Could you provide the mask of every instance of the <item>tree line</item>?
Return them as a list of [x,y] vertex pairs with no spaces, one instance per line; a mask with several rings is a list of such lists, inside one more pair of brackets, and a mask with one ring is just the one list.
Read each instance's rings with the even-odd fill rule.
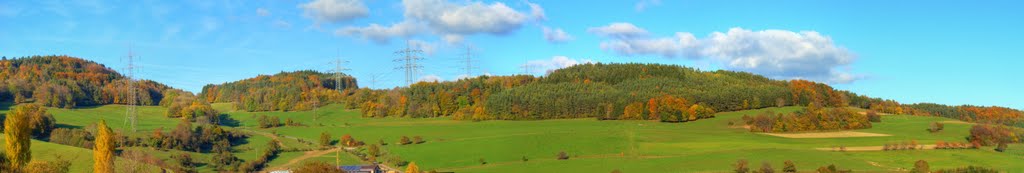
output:
[[788,114],[776,113],[770,111],[766,111],[754,116],[744,115],[742,118],[749,127],[751,132],[788,132],[811,131],[834,130],[841,130],[862,129],[872,127],[872,122],[868,115],[859,113],[849,108],[844,107],[834,108],[822,108],[812,104],[802,110]]
[[[45,106],[51,107],[72,108],[78,106],[86,106],[110,104],[126,104],[130,101],[126,85],[129,79],[110,68],[98,63],[74,57],[62,55],[52,55],[50,56],[32,56],[8,59],[5,57],[0,60],[0,101],[12,101],[16,103],[39,103]],[[138,97],[136,101],[139,105],[157,105],[166,93],[164,91],[171,88],[163,84],[148,80],[135,81],[136,91]]]
[[234,103],[236,109],[247,111],[294,111],[309,110],[339,100],[339,92],[335,91],[336,86],[342,89],[358,88],[355,78],[345,75],[339,80],[335,79],[333,75],[309,70],[290,72],[283,72],[273,75],[262,75],[252,78],[216,85],[206,85],[198,96],[204,101],[214,103]]
[[358,108],[366,117],[436,117],[447,116],[462,120],[488,120],[492,119],[515,120],[570,118],[629,119],[658,120],[669,122],[682,122],[711,117],[714,112],[754,109],[776,106],[805,105],[813,103],[826,107],[841,107],[850,106],[866,108],[872,103],[881,100],[834,89],[827,85],[803,80],[784,81],[744,72],[724,71],[707,71],[675,65],[647,64],[606,64],[598,63],[574,66],[554,71],[545,76],[514,75],[510,76],[483,76],[443,82],[421,82],[405,87],[381,90],[365,89],[352,89],[344,91],[342,101],[350,108]]

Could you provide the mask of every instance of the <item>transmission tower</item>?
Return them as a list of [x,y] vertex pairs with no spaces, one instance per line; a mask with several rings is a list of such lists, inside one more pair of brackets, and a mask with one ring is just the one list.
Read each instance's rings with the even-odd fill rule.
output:
[[472,66],[475,61],[473,61],[472,56],[473,55],[471,49],[472,51],[471,47],[467,46],[466,49],[465,53],[463,54],[464,56],[462,60],[459,61],[463,63],[464,63],[464,67],[460,67],[464,70],[465,70],[465,74],[466,78],[470,78],[474,76],[473,75],[472,71],[478,67],[476,67]]
[[138,130],[136,128],[137,116],[137,111],[136,107],[138,99],[137,89],[135,85],[136,80],[134,75],[136,70],[141,67],[136,66],[134,63],[135,58],[132,50],[130,46],[129,47],[127,58],[126,56],[127,66],[125,67],[126,77],[127,80],[125,89],[127,94],[127,101],[126,105],[127,107],[125,121],[125,126],[129,126],[130,131],[134,133]]
[[349,61],[342,60],[340,54],[340,50],[339,50],[335,60],[336,61],[330,62],[335,65],[335,69],[333,70],[335,82],[335,88],[338,92],[342,91],[341,81],[344,77],[342,71],[346,71],[351,70],[342,66],[344,63],[348,63]]
[[413,49],[410,41],[407,41],[406,48],[395,52],[395,54],[401,56],[393,61],[402,63],[402,66],[394,68],[397,70],[401,69],[405,71],[405,79],[406,85],[412,85],[414,78],[422,67],[416,61],[423,59],[421,55],[423,51],[418,49]]

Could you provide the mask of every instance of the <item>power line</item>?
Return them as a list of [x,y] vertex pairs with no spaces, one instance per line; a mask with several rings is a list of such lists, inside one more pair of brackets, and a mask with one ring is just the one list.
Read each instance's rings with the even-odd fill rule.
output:
[[395,52],[397,54],[401,56],[393,61],[402,63],[402,66],[394,68],[397,70],[401,69],[405,71],[405,79],[406,85],[412,85],[414,78],[422,67],[415,61],[423,59],[421,55],[424,51],[417,49],[413,49],[411,45],[411,41],[407,41],[406,48]]

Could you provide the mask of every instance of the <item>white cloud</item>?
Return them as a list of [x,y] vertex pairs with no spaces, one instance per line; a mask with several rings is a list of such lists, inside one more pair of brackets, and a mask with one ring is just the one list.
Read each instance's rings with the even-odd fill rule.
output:
[[555,70],[563,68],[569,67],[580,64],[587,64],[594,63],[594,60],[584,59],[578,60],[574,59],[564,56],[554,56],[550,59],[538,60],[531,60],[524,64],[519,66],[529,73],[549,73]]
[[693,53],[686,51],[698,46],[698,41],[691,33],[676,33],[676,37],[654,38],[623,38],[606,41],[600,43],[600,47],[604,50],[611,51],[624,56],[651,54],[666,57],[683,57]]
[[420,26],[410,21],[404,21],[399,23],[393,24],[390,26],[381,26],[377,24],[371,24],[365,27],[347,27],[336,30],[334,34],[338,35],[357,36],[366,39],[374,41],[378,43],[388,43],[392,37],[403,37],[407,38],[416,34],[420,30]]
[[522,24],[526,22],[527,17],[522,13],[511,8],[500,2],[496,2],[491,4],[486,4],[482,2],[471,2],[465,5],[452,3],[445,0],[402,0],[405,7],[405,17],[424,21],[426,24],[437,32],[449,34],[457,34],[464,35],[481,33],[500,34],[506,34],[519,28]]
[[373,24],[363,27],[347,27],[336,30],[335,35],[356,36],[382,43],[387,43],[392,37],[408,37],[420,34],[432,34],[451,44],[461,43],[466,36],[477,34],[504,35],[519,29],[524,24],[531,21],[530,18],[534,18],[539,21],[545,18],[543,8],[537,4],[525,2],[530,8],[529,15],[525,12],[513,9],[500,2],[496,2],[488,4],[480,1],[450,2],[446,0],[403,0],[404,12],[404,20],[390,26],[383,26],[379,24]]
[[420,40],[409,40],[407,44],[413,49],[415,49],[422,50],[425,54],[429,55],[433,55],[436,51],[437,47],[437,44]]
[[264,8],[257,8],[256,11],[257,15],[262,16],[267,16],[271,15],[270,11]]
[[421,82],[438,82],[444,80],[439,76],[435,75],[431,74],[432,75],[426,75],[421,77],[416,81]]
[[635,5],[635,10],[639,12],[645,11],[648,7],[652,6],[656,6],[661,4],[661,0],[639,0]]
[[364,4],[361,0],[315,0],[310,2],[298,5],[298,7],[304,9],[304,16],[314,19],[317,23],[326,22],[342,22],[351,20],[357,18],[365,17],[369,13],[369,9]]
[[[727,69],[751,72],[775,78],[792,79],[805,79],[833,83],[849,83],[864,77],[849,73],[842,67],[847,67],[856,60],[856,55],[844,48],[835,45],[831,38],[814,31],[805,31],[797,32],[782,30],[769,30],[755,31],[739,28],[732,28],[726,32],[714,32],[707,37],[699,39],[695,37],[691,33],[681,32],[676,33],[675,37],[655,37],[639,36],[623,37],[619,35],[594,32],[610,39],[600,44],[601,49],[625,56],[654,55],[670,58],[682,57],[694,59],[702,59],[707,58],[721,64]],[[643,30],[637,28],[633,30]]]
[[528,1],[526,1],[526,4],[530,7],[531,11],[531,16],[534,20],[538,21],[542,21],[546,20],[546,17],[544,9],[539,5],[535,3],[532,3]]
[[649,33],[645,30],[638,27],[630,23],[612,23],[606,26],[589,28],[587,31],[596,34],[600,36],[609,37],[623,38],[642,37],[647,36]]
[[564,31],[560,28],[557,28],[553,29],[548,27],[542,27],[544,39],[551,43],[565,43],[574,39],[573,37]]

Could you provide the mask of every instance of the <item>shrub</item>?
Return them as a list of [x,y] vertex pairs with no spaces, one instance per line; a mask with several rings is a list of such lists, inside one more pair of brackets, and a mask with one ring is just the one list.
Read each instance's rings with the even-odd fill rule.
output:
[[1006,151],[1007,147],[1007,144],[1004,142],[1000,143],[999,143],[997,147],[993,150],[1000,152],[1002,152]]
[[479,161],[481,165],[486,165],[487,163],[485,159],[483,158],[481,158],[477,161]]
[[567,160],[569,159],[569,155],[566,152],[562,151],[558,153],[558,160]]
[[882,118],[881,117],[876,111],[872,110],[868,110],[866,113],[867,116],[869,121],[872,122],[881,122]]
[[936,133],[942,131],[944,128],[944,124],[940,122],[932,122],[927,130],[928,131],[932,133]]
[[930,171],[929,166],[927,162],[923,160],[918,160],[916,163],[915,161],[914,168],[909,172],[914,173],[930,173]]
[[399,144],[403,145],[407,145],[412,143],[412,141],[406,136],[402,136],[399,142]]
[[748,161],[746,160],[740,159],[742,160],[738,160],[736,164],[734,166],[734,172],[737,173],[747,173],[749,172]]
[[414,136],[413,139],[413,143],[417,144],[421,144],[425,142],[422,138],[423,137],[418,136]]
[[56,128],[52,133],[49,141],[55,143],[85,148],[92,148],[94,138],[92,134],[87,131],[83,129]]
[[766,162],[763,162],[762,166],[759,170],[760,173],[774,173],[774,169],[772,168],[770,163]]
[[796,173],[797,171],[795,164],[792,161],[788,160],[784,162],[784,166],[782,172],[787,173]]

